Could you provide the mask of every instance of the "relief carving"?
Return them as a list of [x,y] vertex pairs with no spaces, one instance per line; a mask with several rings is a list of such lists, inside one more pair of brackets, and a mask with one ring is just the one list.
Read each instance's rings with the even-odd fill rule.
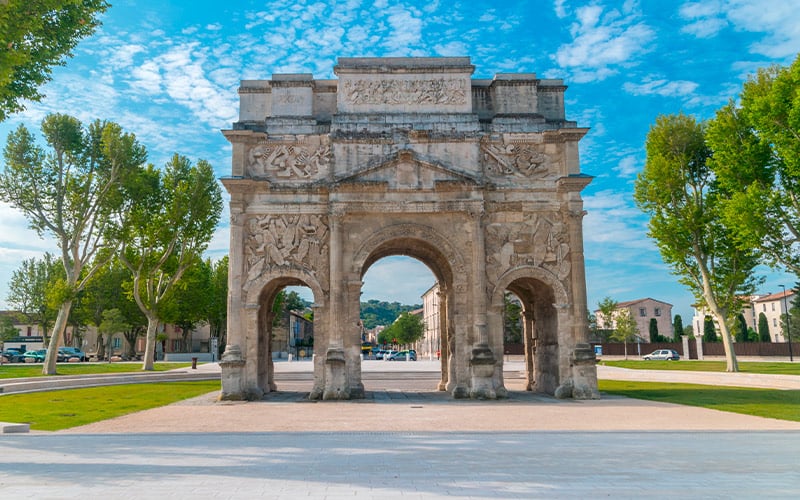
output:
[[257,145],[249,149],[247,157],[248,174],[252,177],[266,177],[276,180],[310,180],[323,177],[327,174],[332,155],[330,144],[321,144],[317,147],[301,144],[267,143]]
[[488,224],[486,231],[487,263],[487,272],[490,277],[497,277],[511,268],[526,265],[544,268],[556,275],[559,280],[563,281],[569,276],[571,269],[568,228],[558,212],[551,215],[530,215],[525,222],[516,225],[506,224]]
[[247,268],[247,283],[257,279],[266,270],[277,267],[289,267],[298,268],[309,272],[321,281],[327,275],[328,261],[328,225],[326,216],[309,214],[300,215],[269,215],[251,216],[247,221],[245,249]]
[[463,80],[452,80],[436,79],[434,80],[353,80],[344,82],[343,89],[346,102],[354,104],[378,104],[411,105],[429,104],[442,105],[462,105],[466,103],[468,92]]
[[488,173],[503,177],[508,176],[542,178],[548,175],[557,161],[549,155],[541,151],[539,146],[533,144],[517,143],[504,144],[498,143],[481,143],[482,158]]

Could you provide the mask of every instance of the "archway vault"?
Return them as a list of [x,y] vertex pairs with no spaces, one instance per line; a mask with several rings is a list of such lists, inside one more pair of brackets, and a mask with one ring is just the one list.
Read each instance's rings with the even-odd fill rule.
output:
[[274,387],[263,333],[269,316],[266,306],[284,286],[305,285],[313,291],[315,304],[314,399],[362,398],[360,342],[356,335],[363,276],[378,259],[393,255],[408,255],[428,265],[441,288],[442,378],[439,387],[456,397],[503,398],[502,295],[508,289],[520,297],[532,322],[530,333],[542,332],[535,356],[535,389],[562,396],[597,397],[594,359],[583,346],[587,334],[582,225],[583,208],[580,192],[592,179],[580,172],[577,143],[588,130],[565,118],[563,81],[538,79],[534,74],[502,74],[491,80],[472,80],[473,65],[468,58],[339,58],[334,80],[315,80],[312,75],[275,74],[271,80],[242,80],[239,119],[224,135],[232,144],[232,175],[222,180],[231,197],[228,344],[222,359],[223,399],[254,397]]

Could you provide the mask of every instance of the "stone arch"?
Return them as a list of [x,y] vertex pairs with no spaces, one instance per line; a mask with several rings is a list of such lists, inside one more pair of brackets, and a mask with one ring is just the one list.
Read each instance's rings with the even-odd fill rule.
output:
[[[244,323],[246,327],[244,343],[246,347],[245,358],[250,360],[245,369],[246,395],[247,399],[259,399],[266,393],[277,390],[277,386],[275,382],[271,343],[274,314],[272,310],[272,306],[279,292],[288,286],[306,286],[311,289],[315,300],[314,306],[316,310],[324,305],[320,302],[324,296],[321,287],[315,278],[302,270],[288,268],[270,272],[266,272],[246,285],[244,292]],[[315,325],[321,325],[323,314],[319,318],[315,317]]]
[[456,349],[466,347],[465,334],[454,326],[454,311],[465,309],[467,286],[467,268],[464,257],[446,237],[434,228],[421,224],[403,223],[390,226],[378,231],[365,240],[355,252],[351,264],[350,271],[359,283],[370,266],[382,258],[394,255],[404,255],[418,259],[429,268],[436,278],[440,291],[439,313],[441,338],[440,360],[441,366],[441,379],[437,388],[451,392],[457,397],[464,397],[468,390],[464,374],[467,367],[462,365],[464,360],[456,354]]
[[[570,338],[566,318],[571,306],[568,291],[553,273],[547,270],[532,266],[521,266],[504,273],[498,281],[491,295],[490,313],[497,324],[497,317],[502,322],[503,298],[506,291],[513,293],[522,302],[523,340],[525,355],[526,389],[553,395],[561,383],[568,375],[562,369],[560,362],[570,343]],[[496,333],[491,345],[496,349],[502,349],[502,323],[491,329]],[[502,377],[502,373],[497,373],[498,378]]]

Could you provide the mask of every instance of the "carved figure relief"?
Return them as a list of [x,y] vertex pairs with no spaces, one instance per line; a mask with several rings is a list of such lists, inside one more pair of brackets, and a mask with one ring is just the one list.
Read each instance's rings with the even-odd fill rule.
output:
[[546,177],[551,171],[551,167],[556,161],[549,155],[543,152],[535,144],[513,143],[508,144],[496,143],[481,143],[482,158],[486,166],[487,173],[502,177],[509,176],[540,178]]
[[432,79],[434,80],[353,80],[344,82],[343,86],[344,98],[348,103],[357,104],[383,104],[406,105],[432,104],[441,105],[462,105],[466,103],[468,93],[464,81],[458,80]]
[[571,269],[568,227],[563,221],[560,212],[547,216],[532,214],[522,223],[515,226],[508,224],[489,224],[486,231],[487,245],[487,273],[492,281],[502,273],[514,267],[528,265],[543,268],[553,272],[561,282],[569,276]]
[[252,216],[247,220],[245,248],[247,283],[256,279],[266,270],[276,267],[294,267],[308,271],[320,280],[325,278],[328,265],[328,225],[326,216],[310,214],[300,215],[268,215]]
[[248,173],[252,177],[267,177],[274,180],[311,180],[323,177],[327,174],[331,158],[331,148],[329,144],[321,144],[316,147],[299,144],[277,143],[265,143],[254,146],[248,151],[247,160]]

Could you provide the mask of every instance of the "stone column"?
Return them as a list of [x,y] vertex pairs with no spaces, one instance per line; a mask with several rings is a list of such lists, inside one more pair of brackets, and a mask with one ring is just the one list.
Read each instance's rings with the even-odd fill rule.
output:
[[683,350],[683,355],[686,360],[690,359],[689,338],[687,335],[681,335],[682,346]]
[[703,340],[702,336],[696,336],[695,339],[697,350],[697,360],[704,360],[703,344]]
[[221,399],[239,400],[244,398],[244,371],[245,359],[241,353],[245,343],[245,333],[242,321],[243,297],[243,278],[246,274],[243,251],[245,238],[243,226],[244,225],[246,204],[241,198],[242,194],[234,193],[230,203],[230,247],[228,281],[227,318],[227,339],[226,348],[221,358],[222,384]]
[[323,399],[347,399],[349,392],[346,386],[346,360],[343,342],[343,331],[346,319],[345,304],[348,299],[343,278],[343,245],[342,214],[336,213],[330,213],[330,315],[328,328],[326,332],[326,343],[323,347],[324,351],[319,353],[324,356],[325,369]]
[[[588,343],[588,310],[586,288],[584,253],[583,248],[582,221],[586,213],[582,208],[569,211],[568,237],[569,236],[571,274],[571,287],[573,310],[573,341],[577,344]],[[581,201],[575,203],[582,205]]]
[[439,305],[439,344],[441,375],[441,379],[438,386],[438,391],[443,391],[448,390],[450,369],[449,362],[450,357],[449,346],[448,322],[447,318],[448,314],[448,310],[447,289],[440,283],[440,289],[438,293]]
[[485,268],[485,237],[483,225],[483,209],[479,213],[473,214],[472,270],[474,283],[473,292],[473,312],[475,333],[470,357],[471,377],[470,397],[480,399],[496,399],[496,394],[493,382],[496,360],[494,354],[489,346],[487,327],[487,284]]
[[534,368],[534,359],[536,348],[535,344],[537,336],[535,330],[535,321],[533,311],[526,309],[523,314],[524,358],[526,370],[526,391],[533,391],[535,383]]

